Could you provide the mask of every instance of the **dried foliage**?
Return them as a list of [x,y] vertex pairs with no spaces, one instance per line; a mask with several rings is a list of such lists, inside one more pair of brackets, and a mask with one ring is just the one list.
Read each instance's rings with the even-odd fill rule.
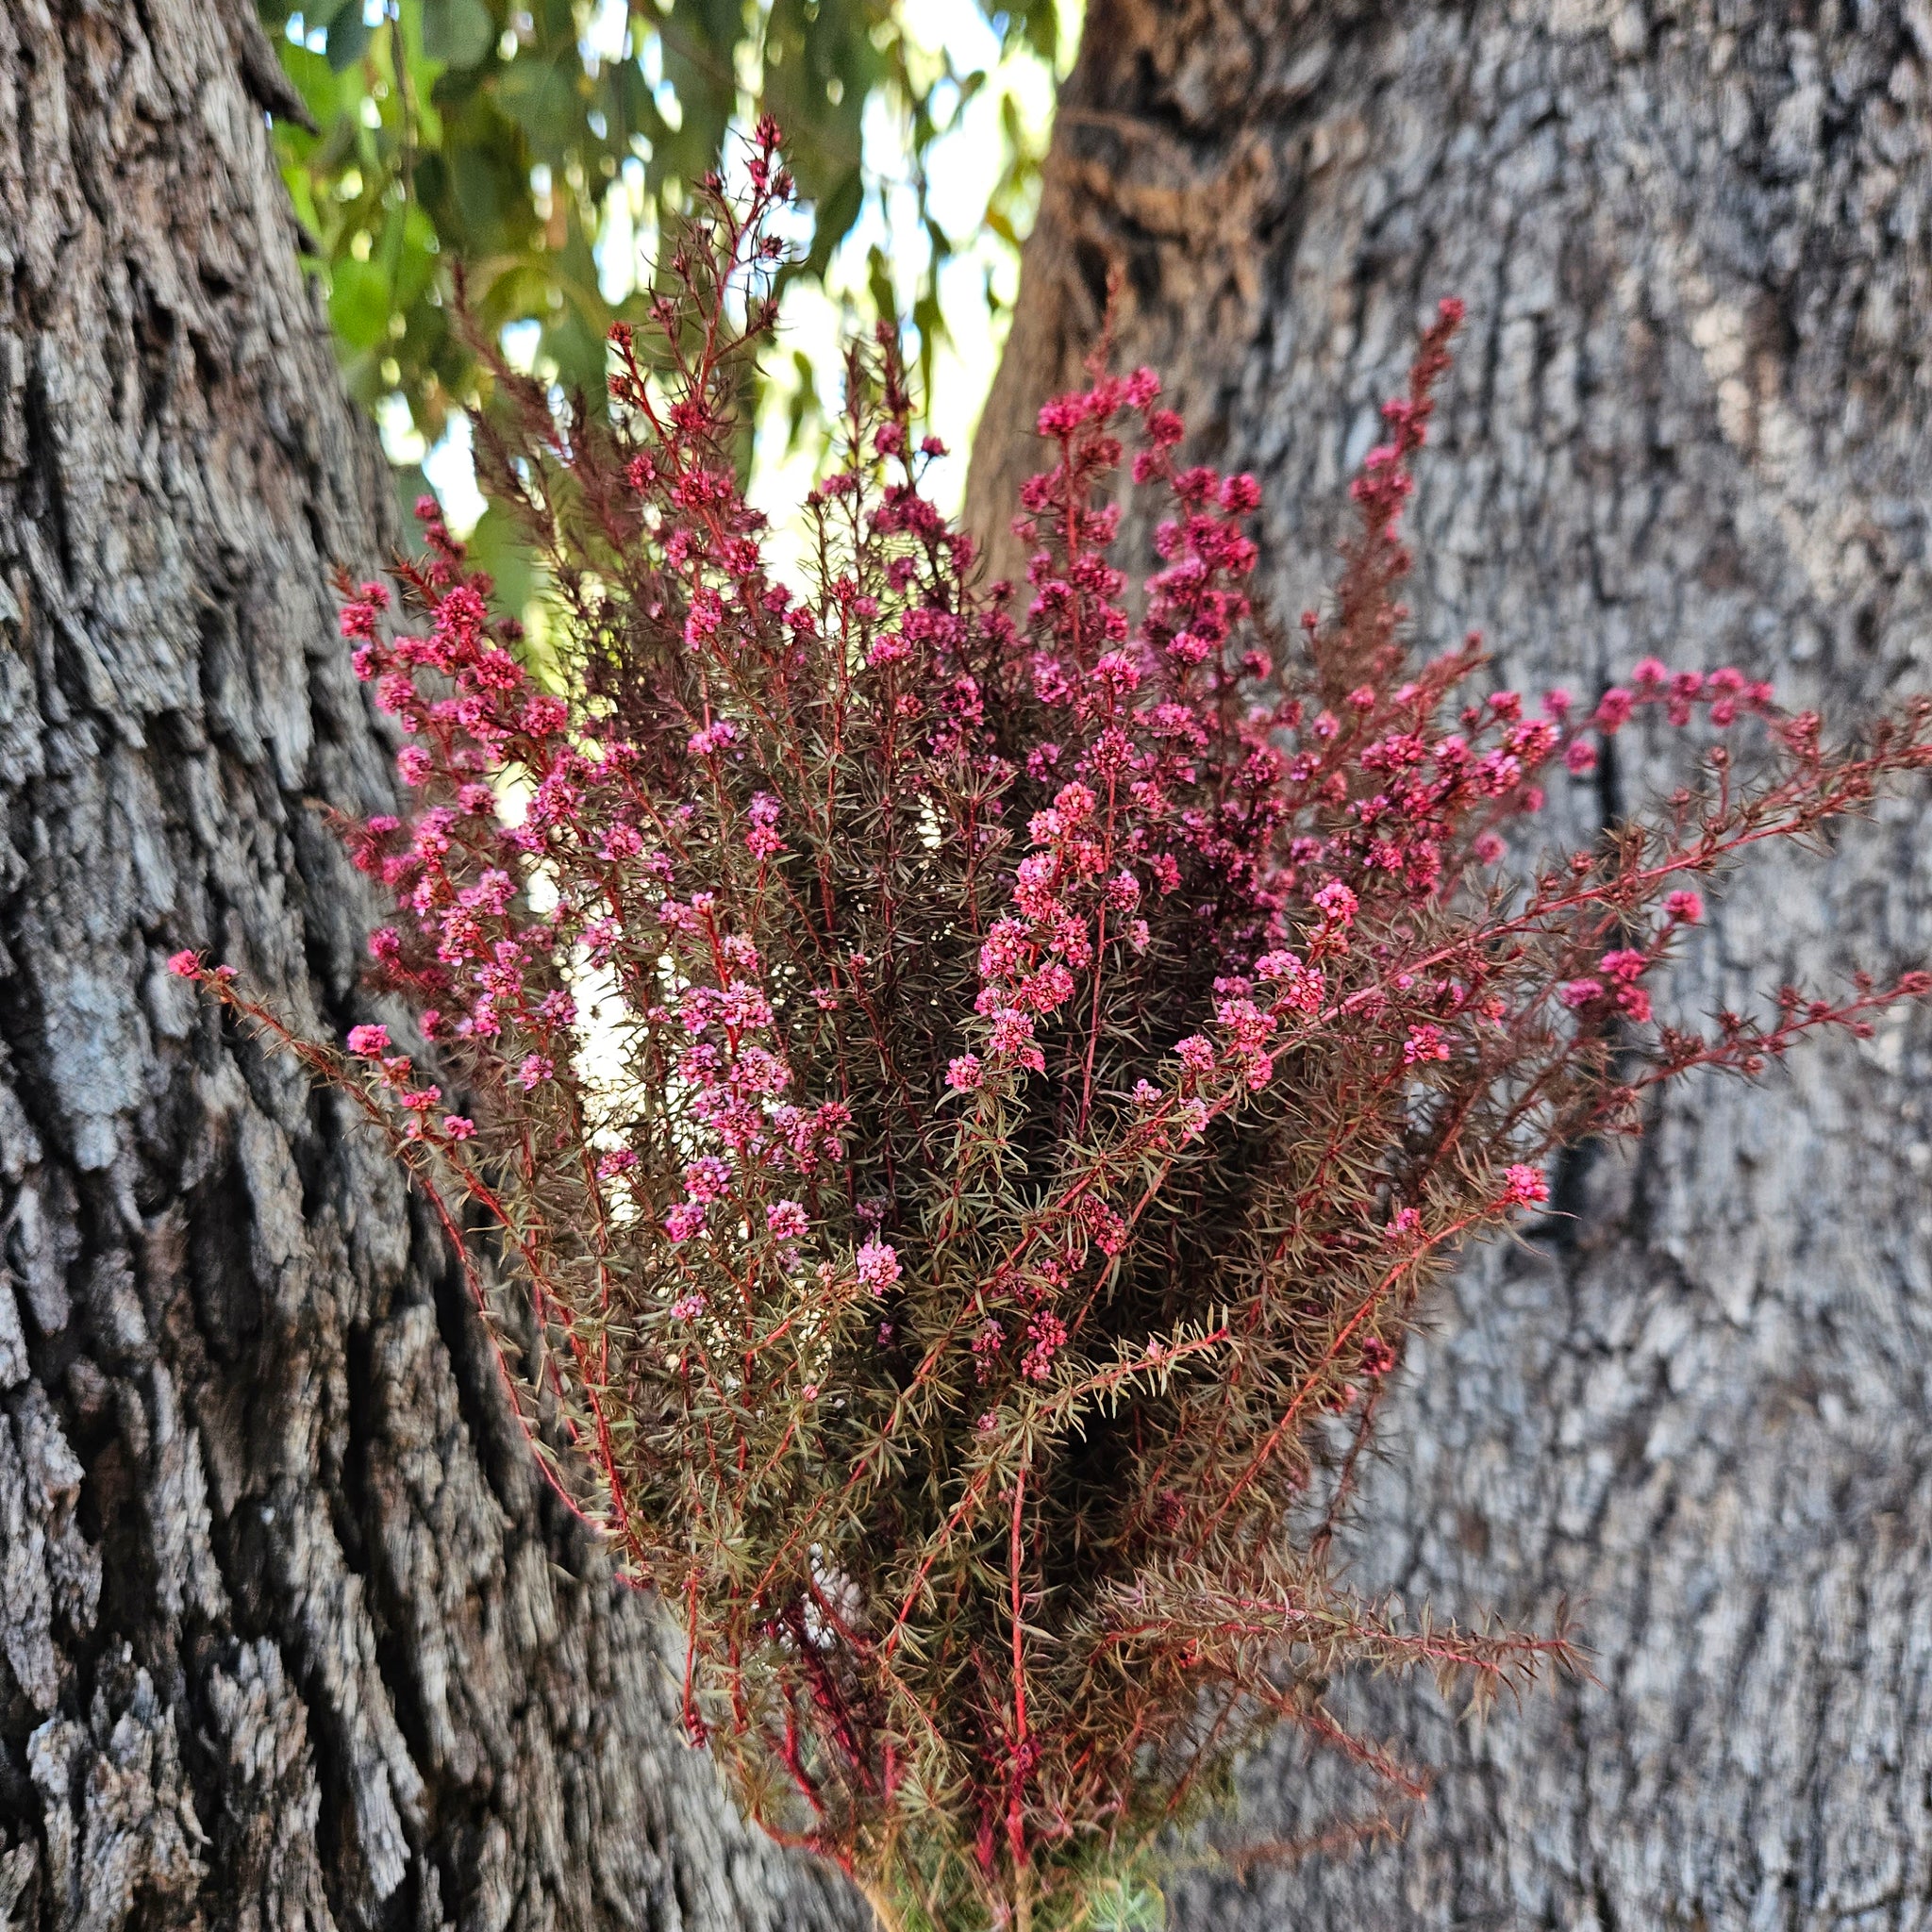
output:
[[[389,636],[373,584],[343,613],[359,670],[408,736],[398,764],[420,807],[346,829],[402,912],[373,942],[377,980],[411,1005],[461,1113],[376,1024],[356,1028],[343,1054],[296,1038],[225,968],[177,964],[365,1105],[459,1241],[507,1256],[535,1304],[541,1347],[504,1359],[553,1475],[683,1627],[685,1715],[767,1829],[840,1861],[903,1926],[1075,1926],[1126,1908],[1170,1827],[1198,1815],[1257,1729],[1286,1721],[1409,1796],[1422,1780],[1328,1713],[1322,1687],[1338,1670],[1425,1668],[1483,1702],[1569,1655],[1565,1640],[1446,1627],[1348,1592],[1329,1574],[1327,1538],[1424,1290],[1464,1242],[1545,1203],[1544,1158],[1583,1137],[1634,1131],[1645,1091],[1695,1067],[1754,1074],[1808,1029],[1852,1027],[1928,976],[1683,1031],[1657,1022],[1648,988],[1702,904],[1695,886],[1758,840],[1803,837],[1932,758],[1924,704],[1837,752],[1758,683],[1643,665],[1591,705],[1483,688],[1480,646],[1408,662],[1397,523],[1459,311],[1446,303],[1354,491],[1359,516],[1330,612],[1277,640],[1251,609],[1253,479],[1184,466],[1153,375],[1105,375],[1041,412],[1049,466],[1024,491],[1029,586],[976,583],[972,541],[934,512],[892,343],[853,358],[841,465],[812,491],[808,582],[788,588],[733,475],[729,397],[770,317],[771,216],[789,186],[764,127],[743,206],[717,194],[673,260],[649,347],[618,329],[609,426],[503,378],[523,410],[492,448],[496,489],[545,552],[569,616],[545,685],[427,505],[428,559],[398,573],[422,635]],[[1523,876],[1503,865],[1506,833],[1639,715],[1687,734],[1702,780],[1600,843]],[[1159,494],[1158,563],[1134,598],[1110,553],[1125,488]]]

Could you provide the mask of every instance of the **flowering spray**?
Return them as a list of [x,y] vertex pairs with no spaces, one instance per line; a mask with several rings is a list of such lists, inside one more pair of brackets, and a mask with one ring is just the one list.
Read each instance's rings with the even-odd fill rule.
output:
[[[541,676],[426,500],[425,558],[395,572],[418,633],[391,635],[385,589],[364,584],[342,613],[358,671],[407,736],[397,764],[415,808],[343,828],[400,914],[372,940],[376,982],[412,1008],[436,1075],[371,1024],[326,1048],[190,953],[175,967],[360,1104],[436,1206],[488,1317],[496,1257],[529,1298],[535,1346],[500,1342],[507,1378],[551,1478],[681,1628],[683,1719],[764,1827],[852,1873],[890,1926],[1075,1928],[1147,1896],[1158,1841],[1224,1794],[1234,1756],[1282,1721],[1411,1798],[1420,1775],[1330,1714],[1321,1686],[1340,1669],[1424,1667],[1482,1703],[1571,1655],[1565,1638],[1462,1631],[1349,1592],[1329,1574],[1328,1538],[1424,1290],[1468,1240],[1542,1208],[1553,1149],[1634,1129],[1647,1091],[1697,1067],[1754,1074],[1807,1030],[1851,1028],[1928,975],[1680,1031],[1653,1017],[1650,985],[1701,904],[1697,885],[1759,840],[1802,838],[1932,758],[1932,712],[1920,702],[1840,752],[1756,682],[1643,665],[1591,704],[1482,689],[1477,641],[1422,664],[1404,650],[1399,518],[1460,308],[1445,302],[1353,492],[1358,516],[1330,610],[1277,640],[1250,607],[1255,481],[1178,461],[1182,431],[1151,374],[1105,375],[1041,412],[1047,465],[1022,494],[1028,584],[979,583],[972,541],[935,511],[892,340],[852,357],[840,462],[810,493],[804,588],[781,581],[734,472],[740,374],[773,321],[771,215],[791,192],[767,124],[737,201],[718,188],[670,260],[651,340],[614,330],[611,427],[499,370],[509,418],[486,439],[485,475],[545,555],[560,614]],[[1508,830],[1641,717],[1691,737],[1702,781],[1526,880],[1498,869]],[[1133,599],[1111,551],[1126,488],[1164,503],[1156,568]]]

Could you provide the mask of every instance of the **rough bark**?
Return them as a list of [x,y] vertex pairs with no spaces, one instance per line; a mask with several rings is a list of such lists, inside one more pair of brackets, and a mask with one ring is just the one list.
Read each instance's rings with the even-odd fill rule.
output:
[[209,947],[324,1033],[366,1016],[356,983],[365,903],[315,807],[380,808],[390,765],[335,634],[327,569],[380,562],[391,487],[368,429],[345,403],[265,135],[264,108],[289,106],[244,0],[8,0],[0,11],[0,1917],[45,1932],[187,1927],[729,1927],[858,1924],[848,1893],[746,1832],[675,1731],[657,1624],[545,1504],[442,1248],[390,1167],[330,1103],[239,1039],[161,967],[177,946]]
[[[1091,341],[1109,264],[1124,270],[1119,355],[1163,365],[1212,458],[1264,479],[1269,592],[1290,623],[1324,578],[1343,487],[1427,308],[1457,291],[1472,315],[1416,504],[1418,629],[1437,644],[1480,625],[1508,683],[1596,691],[1646,653],[1705,669],[1732,660],[1847,721],[1932,676],[1927,574],[1932,17],[1921,1],[1629,0],[1358,5],[1347,0],[1095,0],[1060,116],[1011,342],[975,454],[973,503],[992,531],[1028,463],[1031,411]],[[1424,1686],[1357,1686],[1355,1709],[1439,1770],[1438,1790],[1399,1847],[1178,1888],[1177,1926],[1909,1927],[1932,1924],[1932,1270],[1924,1085],[1932,1024],[1917,1011],[1860,1045],[1807,1052],[1759,1088],[1700,1084],[1663,1108],[1641,1157],[1579,1158],[1563,1174],[1558,1220],[1531,1246],[1474,1257],[1407,1364],[1383,1461],[1362,1492],[1351,1551],[1357,1577],[1447,1611],[1547,1622],[1568,1595],[1597,1674],[1503,1710],[1474,1735]],[[1861,962],[1882,972],[1932,952],[1932,823],[1922,795],[1891,803],[1821,856],[1757,864],[1724,898],[1678,984],[1691,1011]],[[1249,1766],[1237,1838],[1303,1831],[1350,1788],[1284,1746]],[[1630,741],[1603,777],[1554,802],[1565,830],[1585,835],[1666,774],[1658,746]]]

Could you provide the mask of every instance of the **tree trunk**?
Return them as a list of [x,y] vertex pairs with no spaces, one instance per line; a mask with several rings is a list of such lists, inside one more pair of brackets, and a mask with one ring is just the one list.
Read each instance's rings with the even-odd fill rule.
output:
[[747,1832],[675,1731],[657,1623],[551,1507],[509,1420],[457,1274],[389,1161],[287,1065],[268,1064],[162,966],[183,945],[226,958],[323,1035],[367,1015],[357,986],[366,900],[315,808],[380,808],[392,779],[334,625],[328,566],[370,570],[390,538],[389,480],[368,428],[345,403],[264,132],[264,108],[293,108],[244,0],[8,0],[0,8],[0,1918],[48,1932],[176,1927],[790,1927],[862,1922],[850,1893]]
[[[1932,479],[1928,124],[1932,17],[1922,0],[1095,0],[1061,110],[1012,338],[975,455],[973,500],[981,529],[1000,528],[1031,458],[1031,412],[1092,341],[1109,267],[1123,270],[1118,359],[1162,365],[1208,458],[1262,476],[1268,592],[1289,625],[1329,574],[1345,483],[1436,298],[1459,292],[1471,317],[1415,504],[1417,631],[1437,647],[1481,625],[1508,685],[1596,692],[1651,652],[1676,667],[1737,663],[1847,724],[1932,677],[1926,530]],[[1410,1359],[1354,1530],[1354,1575],[1446,1613],[1548,1623],[1568,1597],[1595,1670],[1468,1730],[1426,1686],[1356,1686],[1354,1709],[1440,1774],[1403,1841],[1354,1858],[1192,1878],[1175,1890],[1177,1927],[1911,1927],[1932,1924],[1932,1164],[1924,1092],[1932,1022],[1897,1013],[1871,1042],[1807,1048],[1757,1088],[1700,1082],[1662,1107],[1642,1152],[1573,1159],[1540,1241],[1472,1258]],[[1882,974],[1932,953],[1932,825],[1923,794],[1889,803],[1822,854],[1756,864],[1718,906],[1673,995],[1689,1014],[1863,964]],[[1282,1744],[1248,1767],[1236,1839],[1295,1838],[1351,1798],[1349,1779]],[[1672,771],[1661,744],[1628,738],[1600,774],[1553,802],[1554,832],[1583,839]]]

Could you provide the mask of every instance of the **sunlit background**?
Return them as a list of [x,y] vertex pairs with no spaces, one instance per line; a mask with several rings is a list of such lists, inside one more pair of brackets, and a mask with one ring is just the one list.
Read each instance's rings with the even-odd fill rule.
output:
[[[924,157],[924,217],[912,180],[911,144],[905,116],[875,96],[865,127],[866,165],[875,184],[857,226],[839,247],[824,285],[797,284],[786,293],[780,351],[809,365],[818,397],[835,394],[841,343],[868,327],[879,310],[873,272],[881,263],[891,283],[894,313],[908,317],[929,276],[942,323],[931,349],[924,402],[931,428],[954,454],[931,474],[941,508],[953,513],[963,500],[966,454],[1004,344],[1018,285],[1019,243],[1031,223],[1037,192],[1037,166],[1050,129],[1057,73],[1028,49],[1007,51],[977,8],[959,0],[911,0],[900,11],[909,40],[958,75],[986,74],[988,81],[958,106]],[[811,441],[790,431],[798,400],[814,392],[795,360],[774,371],[778,382],[760,426],[754,474],[754,500],[775,515],[801,499],[818,455]],[[952,250],[935,266],[928,220],[949,238]],[[1062,9],[1063,58],[1070,58],[1078,16]]]
[[641,312],[661,235],[706,168],[730,162],[762,106],[778,114],[800,187],[794,267],[782,287],[779,334],[764,368],[750,458],[752,497],[785,529],[821,460],[840,395],[841,345],[891,314],[918,377],[931,429],[955,454],[931,478],[945,509],[958,507],[971,437],[993,375],[1017,290],[1019,244],[1033,215],[1057,84],[1077,40],[1079,0],[315,0],[307,11],[262,0],[262,13],[317,126],[277,125],[283,169],[312,245],[350,387],[375,417],[406,502],[426,482],[513,602],[536,588],[507,530],[478,492],[470,454],[470,416],[488,382],[450,324],[450,264],[463,262],[472,308],[514,364],[567,390],[601,381],[604,334],[612,321]]

